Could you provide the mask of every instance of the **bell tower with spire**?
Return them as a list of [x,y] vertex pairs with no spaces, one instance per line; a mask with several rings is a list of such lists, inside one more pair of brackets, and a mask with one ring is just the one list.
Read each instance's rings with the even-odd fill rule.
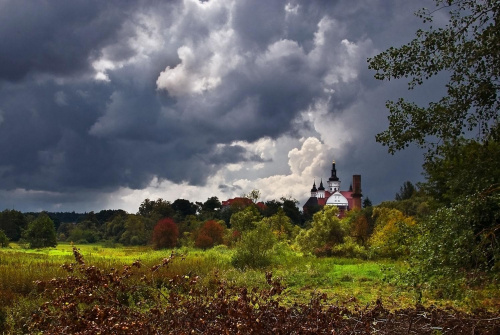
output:
[[325,198],[325,187],[323,185],[322,178],[320,184],[320,185],[318,189],[317,196],[319,198]]
[[311,197],[315,198],[316,196],[317,198],[317,190],[316,185],[314,180],[313,186],[311,190]]
[[336,173],[335,160],[333,160],[332,165],[331,176],[328,180],[328,190],[330,193],[334,193],[340,190],[340,181]]

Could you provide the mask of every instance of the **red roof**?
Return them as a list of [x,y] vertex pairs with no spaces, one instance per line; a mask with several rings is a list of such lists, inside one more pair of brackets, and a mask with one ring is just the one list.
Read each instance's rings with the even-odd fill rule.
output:
[[340,191],[341,194],[347,199],[349,208],[351,209],[353,208],[353,204],[352,191]]
[[236,198],[225,200],[227,201],[222,201],[222,206],[230,206],[233,204],[239,204],[248,206],[249,205],[253,203],[251,199],[243,197],[236,197]]
[[[222,207],[230,206],[234,204],[236,204],[244,206],[249,206],[254,203],[251,199],[243,197],[236,197],[236,198],[225,200],[227,201],[222,201]],[[255,204],[258,208],[262,210],[266,208],[267,207],[263,202],[259,202]]]

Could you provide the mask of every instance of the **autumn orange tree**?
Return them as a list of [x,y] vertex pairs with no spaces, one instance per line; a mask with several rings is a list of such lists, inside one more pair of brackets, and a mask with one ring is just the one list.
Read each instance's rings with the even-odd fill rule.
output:
[[176,246],[178,238],[179,233],[178,228],[175,222],[170,218],[165,218],[158,221],[154,228],[153,233],[153,245],[155,249],[172,248]]
[[214,220],[210,220],[205,222],[199,231],[195,241],[195,246],[199,248],[205,249],[210,248],[216,245],[223,243],[224,227],[218,222]]

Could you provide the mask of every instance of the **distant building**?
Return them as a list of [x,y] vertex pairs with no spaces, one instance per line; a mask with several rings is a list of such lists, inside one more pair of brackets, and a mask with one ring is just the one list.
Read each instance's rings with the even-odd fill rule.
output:
[[339,216],[341,217],[345,216],[345,212],[354,209],[361,209],[361,175],[353,175],[353,181],[348,191],[344,191],[340,190],[340,180],[337,176],[335,161],[333,161],[332,166],[331,175],[327,182],[327,188],[325,189],[322,178],[319,187],[316,187],[316,183],[314,180],[310,197],[304,205],[303,208],[304,213],[310,212],[311,213],[326,205],[331,205],[339,207]]
[[[253,201],[251,199],[244,197],[238,197],[230,199],[221,202],[222,208],[233,206],[244,207],[245,207],[249,206],[253,204]],[[255,204],[259,209],[263,210],[267,207],[266,206],[263,202],[258,202]]]

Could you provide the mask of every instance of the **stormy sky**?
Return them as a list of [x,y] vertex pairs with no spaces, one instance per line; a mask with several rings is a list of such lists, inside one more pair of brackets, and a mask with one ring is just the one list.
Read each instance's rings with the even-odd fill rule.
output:
[[374,72],[368,69],[367,59],[391,46],[399,46],[409,41],[423,24],[413,13],[419,8],[433,5],[430,1],[394,0],[271,1],[241,0],[116,1],[86,0],[0,0],[0,211],[6,208],[24,211],[95,211],[120,208],[135,213],[144,198],[174,200],[180,198],[201,202],[214,195],[223,200],[259,189],[263,200],[291,197],[305,203],[314,180],[328,179],[333,158],[344,189],[348,189],[354,174],[361,174],[363,194],[376,203],[392,199],[404,181],[421,181],[422,151],[414,147],[391,156],[381,144],[375,142],[375,135],[387,127],[386,100],[407,97],[424,103],[439,91],[439,85],[431,85],[408,92],[406,81],[379,82],[373,78]]

